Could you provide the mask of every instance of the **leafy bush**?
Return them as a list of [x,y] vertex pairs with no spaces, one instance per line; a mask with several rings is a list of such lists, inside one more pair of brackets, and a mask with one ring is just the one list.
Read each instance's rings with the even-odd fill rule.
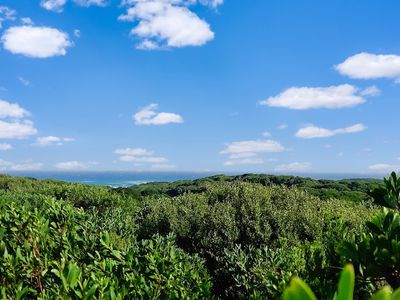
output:
[[[153,197],[146,200],[137,217],[138,240],[149,238],[154,234],[168,235],[170,233],[176,234],[178,246],[191,253],[197,253],[205,259],[207,267],[214,280],[215,294],[228,298],[235,298],[251,294],[269,297],[279,294],[279,289],[287,283],[291,274],[300,274],[301,264],[310,267],[303,274],[307,279],[319,274],[320,281],[313,280],[313,286],[319,287],[319,294],[325,294],[336,273],[334,266],[340,267],[340,257],[336,251],[336,246],[342,241],[344,232],[359,232],[365,219],[369,218],[375,210],[356,203],[337,200],[323,201],[298,189],[274,186],[269,188],[258,184],[239,182],[235,183],[221,183],[209,185],[203,194],[186,194],[175,197]],[[282,255],[281,259],[285,262],[273,264],[268,256],[276,252]],[[296,260],[292,257],[297,250],[296,256]],[[236,266],[235,261],[243,263]]]
[[[232,250],[225,250],[225,255],[218,259],[220,267],[217,271],[216,280],[216,285],[222,284],[225,288],[221,291],[227,299],[239,298],[268,299],[275,299],[279,298],[283,290],[288,284],[292,276],[301,274],[304,270],[305,262],[304,252],[300,248],[296,247],[290,249],[286,248],[272,249],[267,247],[261,248],[255,248],[251,246],[245,249],[238,245]],[[219,278],[221,283],[217,282]]]
[[211,286],[209,277],[203,266],[202,261],[195,255],[190,256],[177,248],[171,235],[165,238],[157,237],[134,244],[124,252],[114,246],[107,232],[98,232],[83,211],[74,208],[66,202],[47,199],[41,211],[12,203],[0,209],[0,290],[3,297],[12,299],[31,298],[51,299],[58,298],[91,299],[156,298],[176,299],[209,298]]
[[360,273],[365,284],[371,283],[378,283],[383,280],[390,284],[393,288],[400,286],[400,214],[391,210],[385,209],[378,214],[370,221],[366,223],[368,229],[360,235],[354,235],[351,242],[344,242],[340,252],[346,260],[355,264],[356,268]]
[[390,176],[389,177],[384,179],[384,182],[386,190],[386,194],[384,198],[384,199],[389,206],[389,207],[393,208],[400,209],[400,177],[397,176],[395,172],[392,172]]

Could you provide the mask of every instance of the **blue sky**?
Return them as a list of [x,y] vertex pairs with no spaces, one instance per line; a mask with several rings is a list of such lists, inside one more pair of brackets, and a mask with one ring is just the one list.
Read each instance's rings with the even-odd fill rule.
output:
[[399,2],[363,0],[309,1],[153,0],[0,0],[0,170],[111,170],[150,171],[154,170],[289,173],[385,173],[392,169],[400,170],[400,138],[397,123],[400,106],[400,34]]

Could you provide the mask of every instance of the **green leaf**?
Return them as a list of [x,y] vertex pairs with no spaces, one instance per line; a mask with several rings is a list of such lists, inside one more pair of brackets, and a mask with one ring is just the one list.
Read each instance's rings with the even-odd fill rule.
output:
[[344,268],[341,273],[336,300],[353,300],[354,284],[355,278],[353,265],[349,264],[344,267]]
[[391,300],[396,300],[400,299],[400,288],[399,288],[395,290],[391,296]]
[[372,300],[385,300],[396,299],[391,297],[391,292],[392,294],[391,288],[386,286],[377,292],[371,299]]
[[300,279],[296,277],[293,277],[288,288],[285,291],[283,295],[283,300],[317,300],[316,296],[314,294],[308,285],[305,283]]

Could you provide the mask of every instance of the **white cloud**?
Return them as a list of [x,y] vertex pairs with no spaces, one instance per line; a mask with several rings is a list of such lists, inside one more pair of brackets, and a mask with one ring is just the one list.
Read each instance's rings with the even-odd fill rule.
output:
[[368,166],[368,169],[375,172],[382,173],[389,173],[393,171],[397,172],[400,171],[400,165],[391,164],[381,163],[377,163],[379,164],[375,164]]
[[272,140],[249,140],[245,141],[234,142],[226,144],[226,148],[219,153],[224,154],[228,154],[229,158],[224,164],[228,166],[256,164],[262,164],[266,161],[256,156],[259,154],[266,153],[273,153],[282,152],[286,150],[279,142]]
[[348,84],[343,84],[343,85],[324,87],[292,87],[284,91],[278,95],[259,102],[260,105],[267,105],[273,107],[281,107],[291,109],[299,110],[323,108],[332,109],[351,107],[364,103],[365,99],[361,95],[357,95],[358,88]]
[[263,164],[264,162],[264,160],[260,158],[256,158],[257,157],[253,158],[247,158],[241,159],[229,160],[224,163],[224,165],[229,166],[244,165],[259,164]]
[[86,164],[81,162],[75,161],[68,161],[66,162],[60,162],[55,165],[56,168],[60,170],[78,170],[85,169],[87,168]]
[[30,115],[28,111],[27,111],[21,107],[16,103],[10,103],[4,100],[0,100],[0,118],[21,118],[26,117]]
[[183,119],[180,115],[173,113],[169,113],[163,112],[159,113],[155,111],[159,108],[157,104],[150,104],[150,105],[139,110],[134,116],[135,124],[138,125],[163,125],[171,123],[184,123]]
[[334,67],[341,74],[352,78],[359,79],[393,78],[397,78],[400,77],[400,55],[380,55],[367,53],[363,52],[355,55],[348,58],[342,63]]
[[11,20],[15,20],[16,11],[5,6],[0,6],[0,30],[2,27],[2,23],[5,21]]
[[27,17],[22,17],[21,20],[22,24],[27,25],[34,25],[34,23],[31,18]]
[[7,151],[12,149],[13,148],[12,145],[8,144],[3,144],[5,143],[1,144],[0,145],[0,151]]
[[86,7],[93,6],[98,6],[103,7],[108,5],[109,1],[110,0],[75,0],[73,1],[79,5]]
[[218,6],[223,4],[224,0],[200,0],[200,3],[204,5],[207,5],[213,8],[219,7]]
[[25,86],[29,86],[31,83],[30,81],[20,76],[19,78],[18,76],[18,80],[22,83],[21,84]]
[[375,86],[370,86],[362,90],[360,94],[363,96],[372,96],[370,97],[379,96],[381,94],[381,90]]
[[331,137],[340,134],[347,134],[361,132],[367,129],[368,128],[364,125],[360,123],[344,128],[334,129],[334,130],[322,128],[312,125],[307,126],[300,129],[298,131],[296,134],[296,137],[301,138],[307,139],[318,138],[322,138]]
[[[44,9],[49,10],[55,12],[62,12],[66,3],[67,3],[67,0],[41,0],[41,5]],[[109,2],[105,0],[74,0],[74,2],[81,6],[88,7],[93,5],[96,6],[106,6]]]
[[49,146],[60,146],[67,142],[71,142],[75,140],[71,138],[62,138],[54,136],[46,136],[44,137],[38,137],[33,145],[36,146],[44,147]]
[[0,139],[22,139],[37,134],[37,130],[34,127],[32,122],[23,118],[25,118],[31,114],[28,111],[24,109],[17,104],[8,102],[0,99],[0,119],[7,119],[5,120],[0,120]]
[[[118,20],[136,22],[137,20],[137,25],[131,30],[131,34],[139,37],[142,41],[137,48],[144,49],[154,49],[162,47],[174,47],[197,46],[203,45],[214,38],[214,34],[211,30],[209,24],[200,18],[187,7],[197,1],[171,0],[129,0],[124,2],[128,7],[126,13],[120,16]],[[223,2],[219,0],[214,1],[202,1],[202,4],[210,5],[215,7]]]
[[140,157],[138,156],[132,156],[126,155],[120,157],[120,161],[128,162],[143,163],[163,163],[168,161],[167,159],[163,157],[147,156]]
[[295,163],[286,164],[275,167],[275,171],[280,172],[304,172],[309,171],[312,169],[312,165],[310,163],[306,162],[293,162]]
[[149,156],[153,155],[154,152],[141,148],[125,148],[123,149],[117,149],[113,151],[115,152],[113,153],[122,155],[139,156]]
[[119,157],[119,161],[131,163],[135,166],[142,166],[144,165],[153,169],[171,169],[176,167],[176,166],[168,163],[168,159],[164,157],[158,156],[154,156],[154,152],[143,148],[120,148],[122,149],[117,149],[113,151],[115,154],[122,155]]
[[4,48],[14,54],[20,54],[28,57],[37,58],[45,58],[64,55],[67,53],[67,48],[72,46],[73,44],[69,39],[68,34],[51,27],[36,27],[23,25],[25,26],[17,26],[9,28],[2,36],[1,38]]
[[41,6],[47,10],[53,11],[56,12],[60,12],[62,11],[65,4],[66,4],[67,0],[42,0],[41,2]]
[[282,152],[286,149],[278,142],[273,140],[249,140],[247,141],[243,141],[228,143],[225,150],[221,151],[221,154],[232,154],[253,153],[265,153]]
[[28,120],[18,121],[12,121],[8,122],[0,120],[0,139],[23,139],[33,135],[37,135],[37,129],[35,128],[34,127],[32,122]]

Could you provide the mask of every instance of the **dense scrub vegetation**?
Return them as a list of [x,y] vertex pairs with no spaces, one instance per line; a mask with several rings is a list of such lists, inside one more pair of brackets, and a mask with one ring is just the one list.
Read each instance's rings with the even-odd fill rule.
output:
[[354,264],[356,272],[354,299],[365,299],[387,284],[395,288],[400,287],[400,216],[397,211],[400,197],[400,180],[394,174],[383,182],[372,180],[317,181],[298,177],[261,175],[216,176],[199,180],[170,183],[147,184],[125,189],[116,189],[55,181],[0,176],[0,293],[4,299],[40,298],[107,299],[153,298],[172,299],[220,298],[225,299],[281,299],[292,278],[299,277],[306,281],[317,297],[324,299],[333,299],[336,289],[336,283],[342,267],[349,262]]

